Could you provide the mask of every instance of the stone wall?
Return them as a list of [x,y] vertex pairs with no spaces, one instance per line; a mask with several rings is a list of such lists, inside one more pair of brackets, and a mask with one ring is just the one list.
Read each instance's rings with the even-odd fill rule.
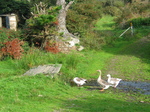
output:
[[78,50],[76,48],[76,46],[70,46],[69,42],[66,42],[60,41],[56,43],[56,47],[57,46],[59,51],[63,53],[68,53],[74,50]]

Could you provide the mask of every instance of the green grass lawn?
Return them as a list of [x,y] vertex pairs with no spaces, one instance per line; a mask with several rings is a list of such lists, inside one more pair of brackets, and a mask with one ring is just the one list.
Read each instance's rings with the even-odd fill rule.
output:
[[105,16],[103,16],[96,24],[95,26],[95,30],[114,30],[115,26],[114,28],[115,22],[113,21],[114,19],[115,18],[109,15]]
[[[3,112],[11,111],[14,112],[26,111],[31,112],[41,112],[39,111],[48,112],[58,111],[65,112],[75,112],[92,111],[97,112],[102,111],[113,111],[111,112],[120,111],[126,112],[130,111],[135,112],[140,112],[142,111],[147,112],[150,110],[149,103],[149,95],[141,95],[143,94],[129,92],[125,93],[117,89],[111,88],[101,93],[99,90],[89,90],[86,86],[79,88],[75,86],[70,86],[69,80],[76,76],[86,78],[89,80],[98,78],[98,73],[95,71],[98,69],[102,69],[103,73],[104,74],[106,73],[108,69],[104,68],[109,65],[108,59],[109,60],[119,57],[117,59],[121,58],[122,56],[117,55],[110,53],[102,51],[97,52],[95,51],[90,51],[86,52],[82,52],[76,55],[72,60],[76,62],[76,64],[69,64],[70,60],[70,59],[73,54],[68,55],[60,54],[54,57],[58,59],[56,63],[61,62],[63,65],[61,71],[62,75],[57,77],[53,79],[51,77],[47,77],[43,75],[37,76],[22,76],[18,73],[19,69],[25,71],[23,67],[18,69],[12,66],[16,64],[21,65],[23,61],[19,60],[17,61],[13,61],[7,60],[1,63],[12,62],[6,66],[3,66],[3,70],[7,68],[11,68],[13,73],[9,72],[7,76],[1,76],[0,85],[0,111]],[[114,74],[118,77],[125,78],[126,76],[125,80],[130,80],[131,75],[127,75],[134,72],[136,66],[125,68],[126,63],[122,66],[117,65],[113,67],[122,74]],[[143,81],[147,76],[147,78],[150,76],[142,74]],[[47,54],[41,54],[46,59]],[[146,66],[139,65],[143,68],[148,65],[143,63]],[[43,62],[43,64],[48,64],[48,58],[47,63]],[[41,64],[42,62],[37,63],[37,65]],[[63,55],[63,59],[59,58]],[[131,59],[136,59],[135,56]],[[141,60],[138,57],[137,60]],[[66,65],[68,63],[70,66]],[[104,75],[102,77],[106,77]],[[124,77],[121,76],[124,75]]]
[[[29,77],[15,77],[5,78],[0,81],[0,88],[1,95],[0,99],[1,99],[0,105],[1,112],[5,112],[9,111],[14,112],[26,111],[31,112],[41,112],[39,111],[48,112],[58,111],[67,112],[84,112],[89,111],[87,112],[95,111],[93,112],[106,111],[111,111],[113,112],[118,111],[129,112],[127,111],[138,112],[142,112],[140,111],[148,112],[150,108],[149,105],[148,100],[149,96],[144,96],[140,94],[135,94],[123,93],[118,91],[111,88],[105,92],[101,92],[97,90],[93,90],[91,91],[89,90],[85,87],[79,88],[75,86],[72,87],[58,79],[54,79],[54,80],[48,77],[42,76],[33,76]],[[143,101],[146,103],[141,103]]]
[[[110,88],[101,93],[98,89],[91,89],[87,86],[80,87],[75,86],[71,86],[70,81],[75,76],[86,78],[88,80],[93,79],[97,79],[99,75],[96,70],[101,69],[102,71],[102,77],[106,78],[105,74],[109,73],[113,74],[113,76],[121,78],[128,81],[143,81],[150,82],[150,56],[148,51],[150,47],[149,40],[143,41],[141,42],[148,42],[141,45],[142,44],[137,43],[140,41],[129,41],[119,40],[112,46],[106,46],[100,51],[89,51],[73,52],[69,54],[54,54],[42,52],[38,50],[32,50],[32,53],[24,55],[22,59],[16,60],[7,59],[3,61],[0,61],[0,112],[117,112],[150,112],[150,99],[149,95],[145,95],[138,93],[132,92],[124,92],[118,89]],[[61,75],[54,78],[49,77],[44,75],[30,76],[20,76],[25,72],[31,68],[39,65],[43,65],[45,64],[62,64],[62,67],[60,71]],[[113,19],[111,18],[107,18],[111,20]],[[111,28],[105,28],[110,30]],[[109,22],[113,23],[112,21]]]

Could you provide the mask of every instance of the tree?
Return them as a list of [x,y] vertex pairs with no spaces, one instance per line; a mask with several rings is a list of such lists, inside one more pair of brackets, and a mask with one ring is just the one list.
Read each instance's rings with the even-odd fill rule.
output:
[[66,39],[71,39],[75,44],[80,42],[79,41],[77,38],[77,37],[70,33],[69,32],[66,27],[66,20],[67,12],[69,8],[73,3],[75,1],[69,1],[67,4],[65,0],[57,0],[56,5],[61,6],[61,8],[58,15],[58,31],[61,35],[62,33],[62,36]]
[[34,45],[40,47],[42,50],[45,46],[47,41],[53,38],[55,38],[56,32],[57,21],[56,20],[57,14],[60,8],[55,6],[51,7],[47,7],[47,4],[46,4],[42,2],[38,3],[40,4],[35,4],[35,9],[32,13],[31,11],[32,15],[31,18],[26,21],[26,24],[24,28],[24,33],[26,36],[26,40],[29,41],[29,42],[31,46],[34,42]]

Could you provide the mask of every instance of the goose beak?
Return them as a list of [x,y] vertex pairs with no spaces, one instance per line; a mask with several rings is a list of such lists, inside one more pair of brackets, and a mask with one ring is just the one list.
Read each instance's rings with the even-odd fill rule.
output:
[[102,70],[98,70],[96,71],[100,71]]

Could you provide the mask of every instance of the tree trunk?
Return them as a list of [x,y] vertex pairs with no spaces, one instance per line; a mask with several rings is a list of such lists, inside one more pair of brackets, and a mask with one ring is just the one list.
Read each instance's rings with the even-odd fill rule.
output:
[[59,12],[58,19],[58,33],[59,31],[60,35],[61,33],[65,40],[66,39],[70,39],[74,40],[74,43],[79,43],[79,40],[75,38],[77,37],[70,33],[69,32],[66,27],[66,20],[67,12],[69,8],[73,3],[75,1],[70,1],[68,4],[64,1],[66,0],[57,0],[56,4],[59,6],[61,6],[61,8]]

